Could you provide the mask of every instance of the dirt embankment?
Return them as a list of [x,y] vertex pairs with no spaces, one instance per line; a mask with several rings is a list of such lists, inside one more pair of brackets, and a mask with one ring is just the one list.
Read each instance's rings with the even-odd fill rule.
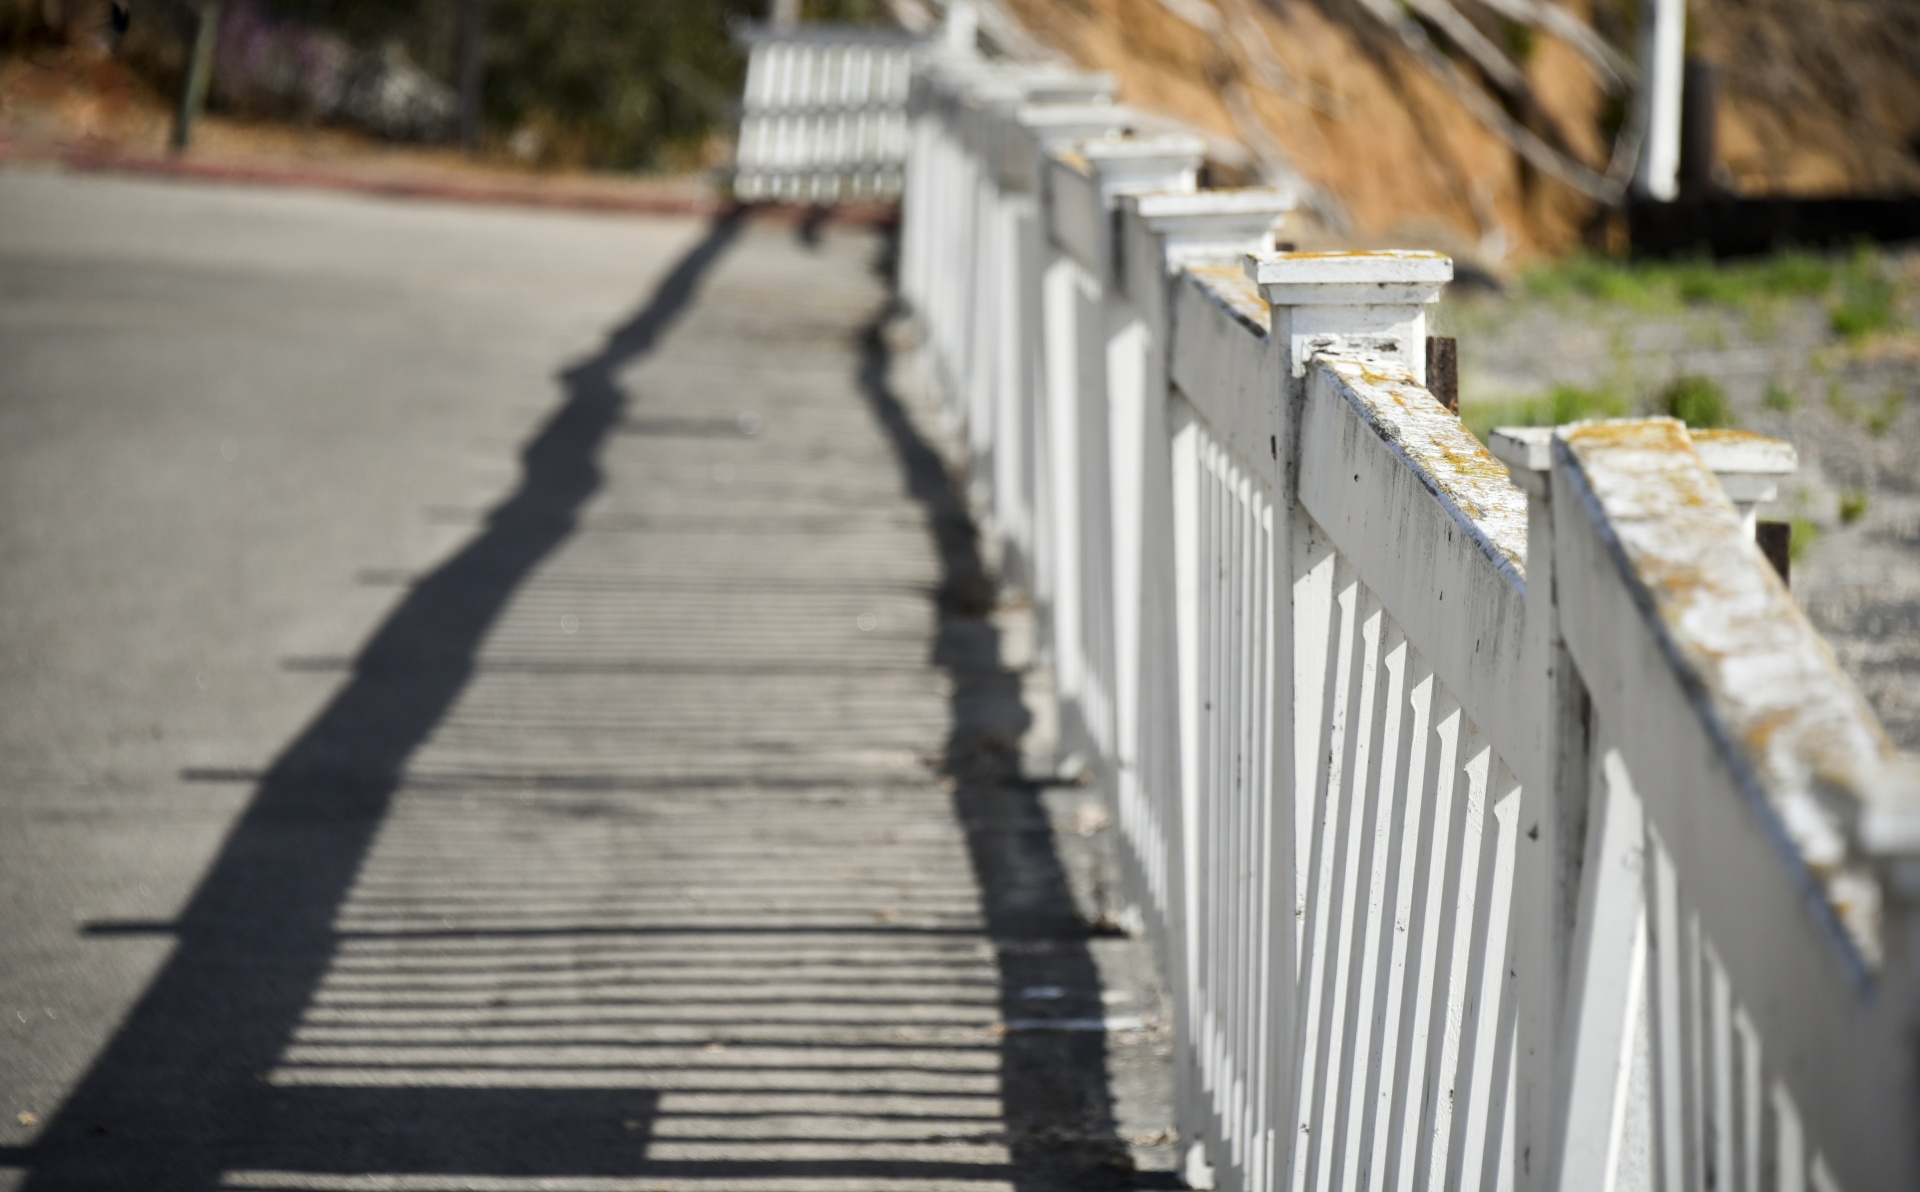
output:
[[[1127,100],[1244,144],[1255,157],[1284,164],[1324,191],[1361,241],[1416,239],[1497,268],[1604,238],[1601,192],[1631,170],[1632,148],[1618,141],[1630,104],[1636,0],[1568,0],[1555,11],[1534,0],[1115,0],[1001,0],[1040,41],[1084,66],[1118,74]],[[1724,186],[1750,194],[1881,193],[1920,188],[1920,7],[1909,0],[1692,0],[1690,46],[1720,68],[1719,171]]]

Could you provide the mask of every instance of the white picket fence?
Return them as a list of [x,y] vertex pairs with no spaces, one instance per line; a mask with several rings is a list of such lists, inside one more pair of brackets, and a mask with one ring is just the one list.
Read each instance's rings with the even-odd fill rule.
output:
[[906,104],[918,43],[907,35],[869,26],[804,25],[783,29],[754,25],[738,35],[749,56],[735,160],[735,193],[743,199],[825,204],[864,199],[894,199],[900,194],[907,148]]
[[1920,788],[1751,540],[1750,509],[1791,465],[1791,449],[1747,436],[1694,436],[1670,419],[1599,423],[1496,435],[1497,459],[1424,389],[1425,312],[1452,274],[1449,260],[1427,253],[1290,254],[1272,251],[1291,196],[1276,190],[1196,191],[1202,144],[1108,101],[1110,81],[952,56],[925,61],[913,86],[899,286],[923,330],[925,363],[969,449],[969,492],[1005,579],[1033,599],[1059,705],[1061,764],[1112,800],[1129,897],[1166,970],[1175,1008],[1177,1094],[1190,1181],[1237,1190],[1620,1189],[1781,1192],[1920,1188],[1920,1101],[1912,901],[1920,889]]

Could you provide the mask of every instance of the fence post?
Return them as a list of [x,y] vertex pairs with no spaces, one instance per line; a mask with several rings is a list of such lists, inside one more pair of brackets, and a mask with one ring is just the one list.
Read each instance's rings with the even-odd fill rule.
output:
[[[995,528],[1012,539],[1002,560],[1015,584],[1023,584],[1034,613],[1033,662],[1049,665],[1054,653],[1051,633],[1053,592],[1051,486],[1044,396],[1046,381],[1044,322],[1047,280],[1059,256],[1048,235],[1045,216],[1047,164],[1053,149],[1086,137],[1119,130],[1138,118],[1130,109],[1104,101],[1116,86],[1110,75],[1049,74],[1028,91],[1027,102],[1010,112],[990,141],[991,166],[1007,191],[1018,195],[1013,216],[1020,247],[1011,283],[1016,300],[1002,317],[1017,320],[1015,337],[1004,349],[1014,358],[1003,363],[1011,378],[994,415],[1002,427],[1018,426],[1019,451],[1004,453],[1004,468],[996,468],[996,499],[1018,510]],[[926,297],[920,308],[927,331],[927,355],[937,358],[947,332],[937,294],[946,247],[952,236],[939,199],[921,200],[921,230],[908,241],[917,247],[915,267],[908,273]],[[939,94],[929,83],[924,121],[928,164],[917,171],[929,190],[942,186],[946,147]]]
[[[1247,253],[1272,249],[1274,232],[1295,204],[1292,192],[1278,189],[1131,194],[1120,199],[1116,288],[1130,319],[1110,341],[1109,373],[1116,628],[1116,702],[1119,822],[1137,860],[1129,879],[1129,896],[1148,907],[1143,917],[1169,988],[1182,1008],[1193,999],[1186,953],[1183,849],[1177,681],[1172,453],[1173,396],[1169,370],[1172,285],[1181,266],[1205,260],[1230,266]],[[1187,1013],[1174,1013],[1175,1125],[1189,1153],[1188,1174],[1204,1163],[1205,1115],[1202,1111],[1197,1045]]]
[[[1317,741],[1296,741],[1296,705],[1318,693],[1295,692],[1296,658],[1325,653],[1327,641],[1298,639],[1294,587],[1302,578],[1295,545],[1299,519],[1298,476],[1306,366],[1316,354],[1362,355],[1400,366],[1424,382],[1426,310],[1452,275],[1451,259],[1435,253],[1389,252],[1331,255],[1276,253],[1247,256],[1243,266],[1270,306],[1270,346],[1280,387],[1272,425],[1276,475],[1273,555],[1275,604],[1275,789],[1286,807],[1273,817],[1274,889],[1291,902],[1296,885],[1295,813],[1300,799],[1312,800],[1313,791],[1296,789],[1295,752],[1317,748]],[[1312,1106],[1305,1103],[1313,1090],[1300,1088],[1302,1049],[1313,1046],[1312,1024],[1297,1013],[1298,988],[1289,984],[1270,1012],[1275,1071],[1280,1075],[1272,1118],[1280,1152],[1274,1156],[1274,1185],[1303,1162],[1294,1147],[1318,1141],[1308,1129]],[[1272,942],[1276,973],[1297,973],[1295,922],[1290,914],[1277,927]]]
[[[1306,364],[1318,354],[1362,355],[1397,365],[1424,380],[1426,310],[1452,275],[1452,260],[1436,253],[1385,252],[1332,255],[1265,253],[1244,257],[1243,267],[1270,306],[1270,347],[1280,388],[1270,422],[1275,473],[1272,541],[1273,641],[1273,789],[1283,805],[1272,817],[1272,890],[1292,910],[1297,868],[1296,813],[1300,800],[1311,800],[1314,792],[1297,788],[1296,752],[1317,749],[1317,741],[1296,739],[1298,705],[1319,693],[1296,690],[1296,657],[1325,656],[1326,639],[1304,640],[1294,604],[1296,584],[1306,578],[1295,548],[1302,512],[1298,503],[1300,433]],[[1298,1006],[1297,922],[1293,914],[1276,915],[1269,944],[1275,978],[1269,1014],[1270,1064],[1275,1080],[1269,1117],[1276,1145],[1271,1160],[1271,1188],[1287,1187],[1304,1160],[1295,1149],[1321,1141],[1310,1130],[1310,1089],[1301,1088],[1303,1049],[1313,1046],[1312,1028]]]
[[1026,88],[1016,75],[985,78],[970,89],[958,114],[962,144],[970,169],[971,220],[969,232],[974,248],[962,263],[966,276],[950,279],[964,294],[967,334],[962,344],[964,391],[956,396],[965,415],[968,504],[985,527],[991,554],[988,565],[997,570],[998,527],[993,519],[992,482],[1004,437],[998,424],[996,392],[999,381],[998,357],[1003,349],[1003,274],[1010,265],[1002,190],[990,151],[998,114],[1019,104]]
[[938,151],[937,103],[935,77],[931,69],[913,69],[906,100],[908,148],[902,199],[901,238],[897,288],[908,305],[924,323],[927,313],[926,261],[933,232],[930,203],[933,183],[933,160]]
[[1586,693],[1560,632],[1555,587],[1553,511],[1549,475],[1551,428],[1502,428],[1492,435],[1490,447],[1528,497],[1525,675],[1535,690],[1521,705],[1537,712],[1527,737],[1534,743],[1524,776],[1510,971],[1516,983],[1515,1186],[1521,1191],[1602,1187],[1615,1081],[1628,1025],[1624,989],[1639,912],[1637,865],[1640,835],[1637,805],[1627,792],[1590,791],[1589,722]]
[[[1120,197],[1107,359],[1116,654],[1115,665],[1116,745],[1123,809],[1129,785],[1137,784],[1154,798],[1172,786],[1146,769],[1153,751],[1146,738],[1172,720],[1171,707],[1152,717],[1143,710],[1143,682],[1172,683],[1171,665],[1155,680],[1143,678],[1154,666],[1146,657],[1172,635],[1171,592],[1150,589],[1150,576],[1171,575],[1171,524],[1161,525],[1168,505],[1170,298],[1172,277],[1180,267],[1205,261],[1230,266],[1250,252],[1272,251],[1275,232],[1296,203],[1292,191],[1278,188],[1132,194]],[[1147,620],[1159,614],[1165,597],[1167,619],[1156,628]]]
[[1052,498],[1055,594],[1052,611],[1056,698],[1060,708],[1060,772],[1071,775],[1090,765],[1110,790],[1113,738],[1112,685],[1112,568],[1106,361],[1114,260],[1114,206],[1123,193],[1194,189],[1205,143],[1190,134],[1165,134],[1096,137],[1053,155],[1048,162],[1047,225],[1053,242],[1064,251],[1056,268],[1050,269],[1043,308],[1047,381],[1044,392]]
[[1721,487],[1741,515],[1743,531],[1749,537],[1757,537],[1759,505],[1777,498],[1780,483],[1798,469],[1797,451],[1790,443],[1742,432],[1689,428],[1688,435],[1705,465],[1714,472]]
[[1018,289],[1023,226],[1032,222],[1027,203],[1009,189],[1004,148],[1007,126],[1015,113],[1030,104],[1061,100],[1078,101],[1111,93],[1111,77],[1040,67],[1003,69],[981,79],[968,89],[959,116],[963,147],[973,172],[973,238],[977,248],[965,261],[968,329],[964,372],[969,390],[962,396],[966,413],[970,500],[988,533],[994,570],[1000,571],[1003,509],[997,483],[1004,470],[1002,456],[1019,447],[1017,431],[1009,445],[1005,419],[1018,417],[1002,396],[1017,383],[1012,364],[1019,359]]
[[[1172,284],[1182,266],[1204,262],[1231,267],[1248,253],[1272,250],[1275,232],[1295,205],[1293,192],[1277,187],[1122,195],[1115,232],[1114,317],[1109,328],[1107,359],[1115,622],[1115,721],[1122,826],[1131,797],[1143,800],[1158,825],[1178,809],[1168,803],[1179,788],[1174,706],[1164,700],[1174,681],[1170,450],[1170,365]],[[1167,971],[1178,967],[1178,958],[1157,938]],[[1167,876],[1158,875],[1159,898],[1166,898]]]
[[1034,129],[1061,130],[1075,138],[1111,131],[1124,110],[1100,101],[1111,94],[1115,81],[1105,74],[1032,74],[1012,93],[995,97],[979,119],[976,142],[998,211],[995,285],[987,292],[987,317],[992,320],[993,352],[987,378],[994,441],[989,464],[974,460],[976,483],[984,482],[991,494],[984,510],[997,555],[999,581],[1007,588],[1034,597],[1036,588],[1033,486],[1033,396],[1038,370],[1041,271],[1045,246],[1035,165]]

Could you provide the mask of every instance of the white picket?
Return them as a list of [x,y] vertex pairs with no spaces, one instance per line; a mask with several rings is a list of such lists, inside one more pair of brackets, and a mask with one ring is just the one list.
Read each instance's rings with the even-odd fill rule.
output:
[[908,104],[900,289],[922,332],[921,360],[969,454],[967,488],[1005,587],[1032,599],[1062,731],[1054,778],[1084,778],[1111,801],[1130,916],[1151,940],[1173,995],[1177,1109],[1190,1182],[1237,1190],[1887,1190],[1920,1186],[1911,860],[1920,852],[1920,790],[1751,543],[1753,507],[1793,462],[1784,446],[1695,435],[1664,419],[1504,434],[1491,453],[1424,389],[1426,315],[1451,265],[1424,253],[1289,254],[1270,251],[1288,194],[1194,189],[1204,143],[1105,100],[1111,80],[951,53],[918,59]]

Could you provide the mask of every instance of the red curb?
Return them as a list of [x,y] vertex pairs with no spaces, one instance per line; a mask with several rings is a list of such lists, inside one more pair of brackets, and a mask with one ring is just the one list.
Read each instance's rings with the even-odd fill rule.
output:
[[[664,216],[713,216],[744,205],[719,195],[628,194],[570,191],[561,186],[374,177],[319,169],[198,160],[186,157],[137,154],[69,146],[31,147],[0,137],[0,161],[49,161],[77,171],[179,179],[193,181],[353,193],[385,197],[605,213]],[[743,204],[757,214],[792,221],[814,219],[839,224],[890,226],[899,218],[894,204],[866,203],[833,208],[812,208],[782,204]]]

